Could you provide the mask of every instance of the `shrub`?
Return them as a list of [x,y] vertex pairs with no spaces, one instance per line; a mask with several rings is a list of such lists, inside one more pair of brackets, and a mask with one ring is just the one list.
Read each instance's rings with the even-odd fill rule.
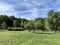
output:
[[12,31],[12,27],[8,27],[9,32],[11,29]]
[[11,31],[23,31],[23,28],[16,28],[8,27],[8,30]]

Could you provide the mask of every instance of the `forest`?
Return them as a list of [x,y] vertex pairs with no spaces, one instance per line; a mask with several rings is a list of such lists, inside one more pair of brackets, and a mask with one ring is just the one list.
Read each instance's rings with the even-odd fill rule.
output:
[[55,33],[58,31],[60,31],[60,11],[55,12],[54,10],[49,10],[47,16],[48,17],[42,18],[37,18],[34,20],[30,20],[23,18],[18,18],[14,16],[0,15],[0,29],[6,29],[10,31],[18,31],[29,30],[29,31],[33,30],[34,33],[36,29],[37,30],[48,31],[55,31]]

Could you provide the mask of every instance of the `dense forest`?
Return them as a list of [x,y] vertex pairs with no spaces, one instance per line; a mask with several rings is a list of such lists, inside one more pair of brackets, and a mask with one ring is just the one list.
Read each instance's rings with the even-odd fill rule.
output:
[[16,29],[27,30],[31,31],[32,29],[35,33],[35,30],[50,31],[55,31],[55,33],[58,31],[60,31],[60,11],[55,12],[54,10],[49,10],[48,15],[47,13],[47,17],[43,18],[37,18],[34,20],[30,20],[22,18],[18,18],[14,16],[0,15],[0,29],[9,29],[9,30],[13,29],[16,31],[18,31],[14,29]]

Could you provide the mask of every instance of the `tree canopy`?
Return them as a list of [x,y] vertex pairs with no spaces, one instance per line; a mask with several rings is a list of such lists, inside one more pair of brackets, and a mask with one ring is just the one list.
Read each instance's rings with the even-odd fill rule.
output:
[[0,16],[0,29],[2,27],[3,28],[8,27],[6,28],[11,27],[17,27],[15,28],[19,27],[25,29],[32,30],[36,31],[34,30],[42,30],[42,31],[46,30],[51,31],[56,31],[54,32],[60,31],[60,11],[55,12],[54,10],[49,10],[47,16],[48,17],[42,18],[37,18],[34,20],[30,20],[22,18],[18,18],[14,16],[1,15]]

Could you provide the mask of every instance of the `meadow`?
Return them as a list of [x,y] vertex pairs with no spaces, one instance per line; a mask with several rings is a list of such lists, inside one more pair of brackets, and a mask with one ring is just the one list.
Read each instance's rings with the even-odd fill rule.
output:
[[34,33],[26,31],[3,31],[5,32],[0,32],[0,45],[60,45],[60,33]]

